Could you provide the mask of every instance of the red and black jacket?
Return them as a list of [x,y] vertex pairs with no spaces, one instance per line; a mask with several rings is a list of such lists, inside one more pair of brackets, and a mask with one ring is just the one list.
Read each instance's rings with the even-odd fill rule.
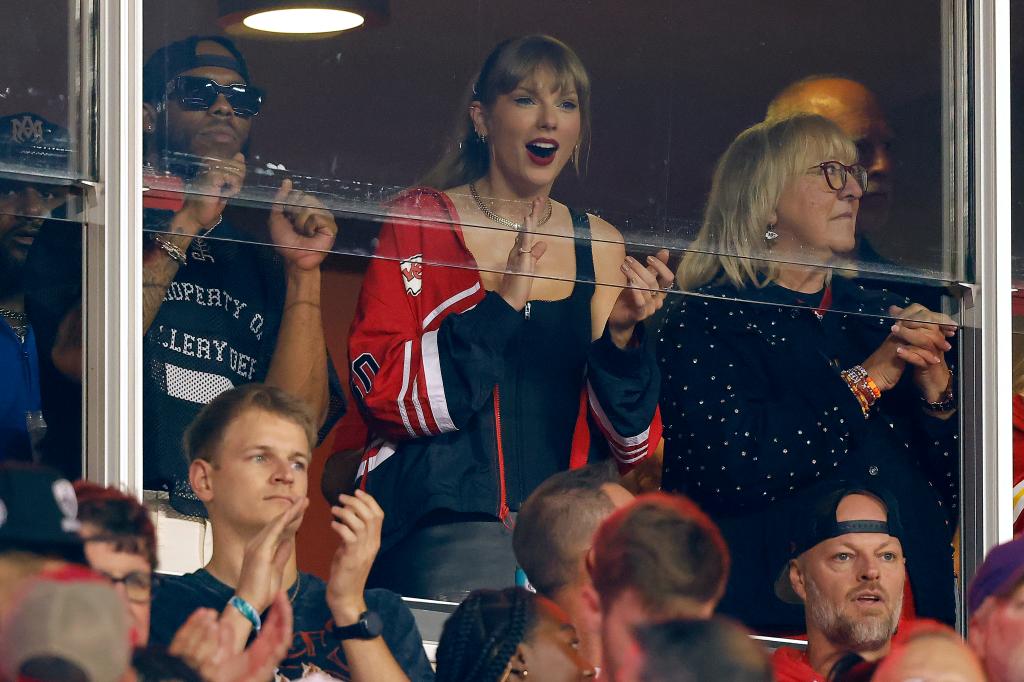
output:
[[[516,472],[543,461],[556,470],[584,464],[593,452],[613,456],[624,470],[647,456],[657,446],[662,431],[656,409],[661,379],[641,325],[636,326],[637,347],[619,350],[606,335],[590,343],[588,317],[577,368],[548,365],[568,373],[568,387],[523,380],[514,357],[521,349],[516,345],[529,321],[494,292],[485,292],[474,260],[465,244],[456,212],[446,194],[420,187],[403,193],[393,202],[391,219],[382,227],[377,252],[366,273],[348,341],[352,392],[375,437],[365,452],[357,475],[361,486],[373,494],[385,510],[384,548],[398,540],[426,513],[435,509],[492,514],[503,520],[532,489]],[[529,434],[545,432],[547,415],[557,415],[565,437],[530,443]],[[555,403],[557,395],[572,396],[569,415]],[[604,437],[591,442],[591,425]],[[592,283],[577,282],[576,287],[593,287]],[[531,415],[517,424],[518,415]]]

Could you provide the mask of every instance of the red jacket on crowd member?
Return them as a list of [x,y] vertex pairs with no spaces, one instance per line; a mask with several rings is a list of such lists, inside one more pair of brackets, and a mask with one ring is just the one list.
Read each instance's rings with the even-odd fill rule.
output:
[[[357,474],[360,485],[372,493],[386,511],[382,547],[389,547],[425,513],[435,508],[508,517],[512,495],[506,483],[510,465],[523,470],[523,460],[537,461],[545,456],[543,442],[529,452],[506,451],[508,438],[518,433],[520,440],[551,430],[516,422],[518,405],[552,403],[552,387],[515,380],[498,391],[499,380],[506,376],[506,348],[530,313],[513,311],[496,293],[485,291],[475,260],[466,245],[455,207],[445,194],[425,187],[405,191],[391,205],[391,216],[381,231],[377,252],[366,273],[349,337],[350,381],[353,395],[375,439],[366,450]],[[623,472],[648,456],[660,441],[661,423],[657,403],[661,378],[642,324],[633,335],[637,346],[618,350],[606,335],[587,346],[570,400],[575,425],[565,424],[572,441],[556,448],[560,469],[583,465],[593,450],[615,458]],[[508,387],[520,392],[518,400],[505,391]],[[517,490],[517,497],[525,497],[531,490]]]

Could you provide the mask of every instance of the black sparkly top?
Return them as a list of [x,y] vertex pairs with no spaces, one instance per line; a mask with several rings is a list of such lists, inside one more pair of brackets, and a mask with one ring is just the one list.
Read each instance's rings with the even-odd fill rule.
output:
[[838,276],[832,279],[832,305],[820,320],[814,311],[824,294],[800,294],[772,284],[738,290],[728,285],[709,285],[693,295],[675,295],[665,308],[658,334],[659,364],[663,374],[661,407],[666,439],[663,489],[687,493],[711,513],[747,513],[796,494],[811,484],[831,477],[852,479],[869,477],[909,498],[901,506],[938,508],[947,525],[955,522],[959,488],[957,418],[942,421],[924,413],[909,368],[895,388],[881,395],[867,419],[839,371],[862,363],[886,338],[893,320],[884,318],[890,305],[906,306],[908,301],[883,289],[873,290]]

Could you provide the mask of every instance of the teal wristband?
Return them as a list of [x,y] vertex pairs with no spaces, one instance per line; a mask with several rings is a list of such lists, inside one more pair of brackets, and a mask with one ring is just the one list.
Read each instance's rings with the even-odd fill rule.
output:
[[237,595],[233,595],[228,603],[241,613],[246,619],[250,621],[255,632],[259,632],[261,628],[261,618],[252,605]]

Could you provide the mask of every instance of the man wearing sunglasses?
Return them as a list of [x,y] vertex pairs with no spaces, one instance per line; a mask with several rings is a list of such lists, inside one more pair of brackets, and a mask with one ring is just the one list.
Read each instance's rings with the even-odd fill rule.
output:
[[[188,423],[210,399],[233,386],[256,381],[275,385],[302,400],[316,417],[323,436],[345,409],[342,393],[327,354],[320,312],[320,265],[334,242],[337,227],[333,217],[316,199],[294,190],[289,180],[282,182],[269,213],[223,213],[228,200],[242,192],[245,176],[245,155],[250,129],[263,103],[263,94],[251,84],[245,59],[230,40],[217,36],[193,36],[156,50],[143,69],[143,119],[147,181],[151,187],[170,189],[145,202],[144,225],[147,235],[143,266],[145,464],[144,481],[152,508],[158,509],[157,530],[162,537],[165,524],[182,523],[166,512],[167,501],[177,511],[190,516],[206,516],[204,507],[191,490],[180,449],[181,437]],[[179,570],[193,570],[205,563],[205,556],[184,557]],[[193,545],[209,548],[208,537]],[[208,533],[208,526],[199,525],[195,532]]]

